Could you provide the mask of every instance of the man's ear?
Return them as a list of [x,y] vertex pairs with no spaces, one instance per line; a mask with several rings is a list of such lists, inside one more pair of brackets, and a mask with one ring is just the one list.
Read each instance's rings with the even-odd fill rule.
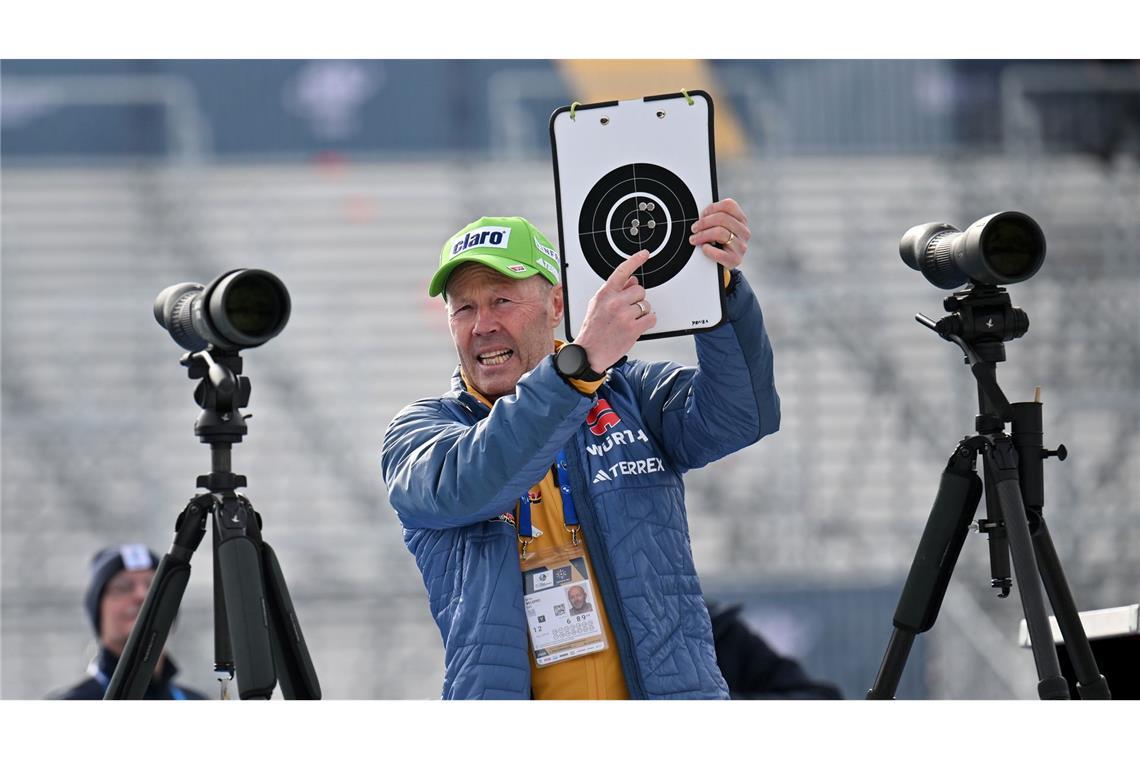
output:
[[562,322],[564,310],[563,291],[561,285],[553,285],[551,289],[551,321],[550,328],[555,328]]

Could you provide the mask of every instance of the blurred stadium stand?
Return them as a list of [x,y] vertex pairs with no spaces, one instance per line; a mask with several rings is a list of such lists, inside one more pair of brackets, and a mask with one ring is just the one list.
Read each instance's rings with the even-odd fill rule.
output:
[[[233,458],[282,562],[327,698],[435,698],[442,676],[442,645],[379,475],[378,452],[385,425],[404,404],[445,389],[455,361],[441,305],[425,291],[443,237],[481,214],[524,214],[552,236],[557,232],[546,122],[553,108],[581,98],[567,62],[525,61],[4,61],[2,73],[2,619],[0,696],[32,699],[78,679],[93,651],[80,603],[89,556],[106,543],[139,539],[164,553],[178,515],[211,460],[192,432],[198,410],[175,343],[154,324],[150,306],[162,287],[240,267],[263,267],[282,277],[293,298],[292,320],[274,341],[243,354],[252,386],[250,433]],[[755,235],[744,270],[761,297],[775,350],[784,421],[779,434],[687,478],[694,551],[707,593],[742,603],[772,642],[856,699],[870,686],[887,641],[893,609],[948,455],[973,426],[977,391],[958,350],[913,322],[914,312],[940,313],[943,295],[898,260],[897,239],[912,224],[943,219],[961,227],[992,211],[1019,208],[1042,224],[1050,252],[1041,273],[1009,291],[1032,321],[997,372],[1010,400],[1027,400],[1043,386],[1047,446],[1066,443],[1071,458],[1046,466],[1046,515],[1079,607],[1093,609],[1135,603],[1140,572],[1140,170],[1134,145],[1140,78],[1135,64],[863,61],[703,62],[699,81],[674,82],[655,91],[707,88],[742,131],[741,149],[718,163],[720,193],[740,199]],[[1037,681],[1030,653],[1016,648],[1020,602],[994,598],[983,538],[969,537],[937,625],[913,655],[900,697],[1033,698]],[[190,685],[213,692],[209,547],[202,547],[170,646]],[[692,360],[689,340],[639,344],[641,357]],[[1089,148],[1058,122],[1117,136]],[[1105,91],[1102,129],[1079,119]]]

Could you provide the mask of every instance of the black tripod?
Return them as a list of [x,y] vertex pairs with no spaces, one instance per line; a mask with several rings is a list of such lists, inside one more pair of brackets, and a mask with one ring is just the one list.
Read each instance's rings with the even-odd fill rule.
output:
[[[893,618],[894,630],[868,699],[893,699],[915,636],[932,628],[984,488],[976,470],[977,455],[983,454],[987,518],[977,526],[989,536],[992,584],[1004,598],[1012,587],[1008,562],[1012,555],[1039,680],[1038,691],[1042,699],[1069,699],[1069,688],[1061,672],[1039,580],[1043,583],[1063,637],[1070,651],[1081,699],[1110,699],[1107,681],[1099,671],[1043,516],[1043,460],[1051,456],[1065,459],[1066,449],[1044,450],[1041,401],[1010,403],[996,382],[996,363],[1006,360],[1004,342],[1023,336],[1029,327],[1028,316],[1012,305],[1004,287],[976,284],[947,298],[944,306],[952,314],[936,323],[921,313],[915,319],[963,349],[978,386],[980,413],[976,419],[976,435],[962,439],[941,476],[940,486]],[[1012,437],[1003,431],[1006,422],[1011,423]]]
[[199,380],[194,399],[202,409],[195,424],[195,434],[211,447],[212,472],[197,479],[197,486],[210,492],[194,496],[176,521],[173,545],[160,562],[145,601],[105,695],[104,699],[138,699],[146,691],[190,577],[190,560],[206,532],[207,515],[213,514],[215,670],[221,683],[223,699],[236,670],[239,698],[270,698],[279,678],[286,699],[320,699],[320,687],[276,555],[261,537],[261,518],[235,489],[246,486],[246,477],[231,472],[231,445],[240,442],[248,429],[240,409],[248,404],[251,387],[249,379],[241,376],[242,360],[235,351],[214,348],[182,356],[190,378]]

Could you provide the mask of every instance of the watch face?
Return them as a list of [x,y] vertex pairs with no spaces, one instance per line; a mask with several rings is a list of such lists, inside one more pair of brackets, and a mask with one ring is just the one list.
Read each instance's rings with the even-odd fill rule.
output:
[[555,358],[556,369],[566,377],[577,377],[586,369],[587,361],[585,351],[581,347],[571,343],[564,346],[558,351]]

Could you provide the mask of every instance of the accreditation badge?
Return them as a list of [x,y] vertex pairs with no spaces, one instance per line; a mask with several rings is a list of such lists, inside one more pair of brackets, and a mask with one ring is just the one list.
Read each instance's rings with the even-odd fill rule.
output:
[[524,605],[536,665],[541,667],[604,650],[608,645],[598,611],[601,601],[591,578],[583,547],[579,544],[543,550],[529,556],[522,563],[524,587]]

